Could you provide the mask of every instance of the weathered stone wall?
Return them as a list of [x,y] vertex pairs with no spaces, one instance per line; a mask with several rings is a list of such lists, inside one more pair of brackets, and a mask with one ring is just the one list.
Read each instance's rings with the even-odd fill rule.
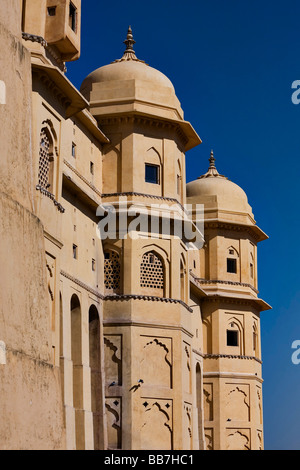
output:
[[65,437],[60,378],[58,369],[51,364],[51,334],[46,279],[46,268],[43,229],[42,225],[33,213],[32,200],[33,187],[32,176],[31,132],[31,74],[30,55],[22,44],[20,0],[0,0],[0,81],[1,85],[0,108],[0,269],[0,338],[1,344],[0,367],[0,449],[63,449],[65,445]]

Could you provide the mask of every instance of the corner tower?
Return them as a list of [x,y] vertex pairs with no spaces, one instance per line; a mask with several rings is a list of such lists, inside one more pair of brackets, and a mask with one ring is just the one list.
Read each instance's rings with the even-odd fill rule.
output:
[[215,159],[212,151],[209,161],[210,165],[206,174],[187,184],[187,200],[189,204],[204,204],[204,230],[205,244],[200,253],[200,264],[198,270],[192,270],[192,277],[202,288],[206,294],[201,303],[203,330],[203,345],[204,369],[203,376],[204,430],[206,441],[206,448],[228,450],[263,449],[262,384],[260,334],[260,312],[271,307],[258,297],[257,282],[257,243],[268,238],[264,232],[256,225],[246,194],[240,187],[218,172],[215,165]]
[[[134,41],[130,27],[125,41],[126,49],[122,58],[91,73],[83,82],[81,92],[90,103],[90,110],[111,142],[103,148],[103,203],[110,204],[117,213],[128,215],[128,224],[132,222],[128,209],[134,206],[140,221],[141,226],[127,225],[125,231],[131,234],[123,238],[118,234],[103,241],[104,259],[104,306],[106,405],[109,448],[132,449],[190,449],[192,445],[192,425],[191,421],[192,393],[190,374],[191,346],[191,310],[188,304],[187,246],[180,238],[162,230],[162,220],[183,216],[183,205],[185,201],[185,151],[202,142],[190,124],[184,120],[181,107],[172,84],[167,77],[137,58],[133,49]],[[153,206],[163,205],[156,231],[149,223],[148,214]],[[142,213],[147,217],[142,220]]]

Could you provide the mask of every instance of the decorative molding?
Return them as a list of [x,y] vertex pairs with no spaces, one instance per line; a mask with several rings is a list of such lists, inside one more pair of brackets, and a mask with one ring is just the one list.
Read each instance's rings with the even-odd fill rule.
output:
[[132,192],[120,192],[118,193],[106,193],[102,194],[102,198],[112,197],[131,196],[129,197],[135,196],[149,198],[155,199],[172,202],[178,204],[181,208],[182,210],[186,212],[186,210],[182,204],[175,198],[159,196],[144,193]]
[[255,225],[252,226],[244,224],[240,224],[240,225],[229,222],[212,221],[206,220],[204,223],[204,229],[215,229],[213,228],[223,229],[241,232],[242,231],[249,233],[253,238],[254,240],[258,240],[261,238],[254,231],[257,226]]
[[157,301],[169,303],[180,304],[185,307],[188,311],[192,313],[194,311],[186,304],[181,300],[169,298],[141,295],[133,295],[135,294],[127,295],[120,295],[116,294],[102,295],[96,290],[87,285],[73,276],[69,274],[62,270],[60,272],[62,276],[63,276],[75,283],[86,290],[90,292],[99,298],[103,300],[113,301],[134,300],[144,300]]
[[74,167],[65,159],[64,160],[64,164],[70,169],[86,184],[87,184],[101,199],[102,195],[98,189],[93,185],[82,175],[81,175],[79,171]]
[[190,312],[192,313],[193,311],[186,303],[181,300],[177,299],[161,297],[145,295],[136,295],[132,294],[126,295],[119,295],[115,294],[117,295],[106,295],[104,299],[105,300],[110,300],[114,301],[125,300],[125,301],[130,300],[146,300],[162,302],[169,303],[180,304],[184,307]]
[[220,294],[210,294],[208,295],[201,300],[204,302],[223,302],[238,305],[253,305],[254,303],[254,308],[259,312],[263,310],[257,307],[257,302],[260,302],[260,299],[252,297],[246,298],[247,297],[242,298],[234,297],[234,295],[229,296]]
[[135,196],[148,198],[171,202],[178,204],[183,211],[186,212],[186,210],[182,204],[175,198],[159,196],[144,193],[132,192],[126,192],[106,193],[102,193],[83,176],[79,172],[76,168],[71,165],[65,158],[63,163],[70,169],[85,183],[100,197],[103,198],[116,197],[120,197],[124,196],[129,197]]
[[221,358],[238,359],[254,360],[259,363],[262,364],[262,361],[256,357],[254,356],[237,355],[219,354],[205,354],[203,355],[204,359],[217,359]]
[[117,321],[108,320],[104,320],[102,324],[106,327],[114,327],[118,326],[125,327],[130,327],[135,326],[133,327],[152,328],[172,330],[176,330],[180,331],[188,336],[188,337],[193,338],[193,333],[180,326],[176,326],[168,324],[153,323],[153,322],[149,323],[143,322],[125,321],[115,320]]
[[40,191],[41,193],[42,194],[46,196],[53,201],[54,204],[61,213],[64,213],[65,211],[65,210],[61,204],[57,201],[56,200],[54,195],[41,186],[39,185],[37,185],[36,188],[36,190]]
[[[184,145],[186,145],[188,141],[187,137],[185,135],[180,126],[180,121],[171,122],[166,120],[164,121],[150,117],[145,116],[133,115],[128,116],[119,116],[103,118],[99,118],[99,123],[102,125],[107,125],[116,124],[127,123],[151,126],[156,128],[165,129],[173,129],[181,140]],[[174,110],[173,108],[166,107],[164,108]],[[149,102],[150,105],[153,106],[153,103]],[[91,106],[93,103],[91,101]]]
[[22,38],[26,41],[36,42],[40,44],[44,47],[46,48],[48,45],[47,41],[41,36],[36,35],[28,33],[22,32]]
[[64,246],[62,241],[59,240],[52,235],[44,229],[44,237],[59,248],[60,249]]
[[248,283],[243,283],[235,281],[219,280],[209,280],[202,278],[200,278],[196,277],[194,273],[190,272],[191,277],[192,277],[201,284],[221,284],[238,286],[242,287],[246,287],[251,288],[257,295],[259,292],[255,287]]
[[78,279],[62,270],[61,269],[60,273],[62,276],[73,282],[87,291],[94,295],[98,298],[102,300],[104,299],[104,296],[97,291]]
[[67,70],[64,61],[60,59],[60,58],[56,53],[53,47],[49,45],[45,39],[41,36],[36,35],[28,33],[22,32],[22,38],[26,41],[36,42],[42,45],[45,49],[54,59],[57,63],[61,71],[66,72]]
[[218,371],[219,372],[211,372],[207,371],[209,372],[203,372],[203,379],[214,378],[238,379],[241,380],[255,380],[262,384],[263,383],[263,379],[252,373],[244,373],[230,372],[226,371],[222,372]]

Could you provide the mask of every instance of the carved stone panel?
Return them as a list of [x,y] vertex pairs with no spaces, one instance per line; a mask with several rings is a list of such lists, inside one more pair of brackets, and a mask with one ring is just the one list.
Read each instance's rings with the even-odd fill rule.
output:
[[140,377],[146,386],[163,387],[172,388],[172,338],[153,337],[141,336],[140,341]]
[[107,386],[118,385],[122,385],[122,335],[105,335],[104,339],[105,351],[104,355],[105,365],[105,374],[106,382]]
[[227,429],[227,450],[251,450],[250,435],[250,429]]
[[250,392],[248,384],[226,384],[226,419],[233,421],[250,421]]
[[55,302],[54,304],[55,297],[55,293],[56,263],[56,259],[50,255],[51,254],[46,253],[46,257],[47,279],[48,297],[50,317],[53,332],[55,328]]
[[122,402],[120,397],[114,397],[112,398],[106,398],[105,403],[106,412],[107,418],[107,425],[108,447],[110,449],[122,449],[122,435],[121,420],[121,416]]
[[205,428],[204,432],[205,436],[206,450],[214,450],[213,433],[213,429],[211,428]]
[[258,446],[258,450],[263,450],[263,436],[262,431],[258,430],[257,429],[257,434]]
[[262,391],[261,387],[257,387],[256,390],[257,396],[256,394],[257,404],[257,408],[259,416],[258,417],[258,421],[261,425],[263,420],[262,405]]
[[191,393],[191,346],[183,341],[183,370],[182,368],[183,376],[183,383],[184,389],[187,393]]
[[192,434],[193,425],[192,420],[192,405],[189,403],[184,402],[184,409],[183,420],[184,418],[183,429],[184,434],[183,437],[183,449],[186,450],[192,450],[193,435]]
[[203,386],[203,395],[204,415],[204,420],[207,421],[212,421],[213,419],[213,384],[209,383],[204,383]]
[[172,400],[147,398],[141,398],[141,405],[142,418],[141,425],[141,449],[146,450],[172,450],[173,446],[173,407]]

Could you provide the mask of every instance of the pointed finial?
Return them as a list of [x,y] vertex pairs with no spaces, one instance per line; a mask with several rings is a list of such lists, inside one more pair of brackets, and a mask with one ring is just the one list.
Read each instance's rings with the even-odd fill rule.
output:
[[133,49],[133,47],[136,42],[133,38],[132,29],[130,25],[127,32],[127,37],[124,43],[126,45],[126,49],[122,58],[118,59],[111,63],[114,63],[131,60],[136,61],[143,63],[145,63],[144,61],[140,60],[136,57],[135,52]]
[[133,38],[131,26],[129,26],[127,34],[127,37],[124,43],[126,46],[126,51],[124,52],[129,52],[135,54],[135,51],[133,50],[133,46],[136,42]]
[[209,161],[210,162],[209,169],[216,169],[215,164],[215,160],[213,150],[211,150]]
[[213,150],[211,150],[209,161],[209,167],[207,173],[206,173],[198,178],[199,179],[211,177],[220,177],[228,179],[224,175],[220,175],[216,168],[215,163],[216,159],[215,159]]

